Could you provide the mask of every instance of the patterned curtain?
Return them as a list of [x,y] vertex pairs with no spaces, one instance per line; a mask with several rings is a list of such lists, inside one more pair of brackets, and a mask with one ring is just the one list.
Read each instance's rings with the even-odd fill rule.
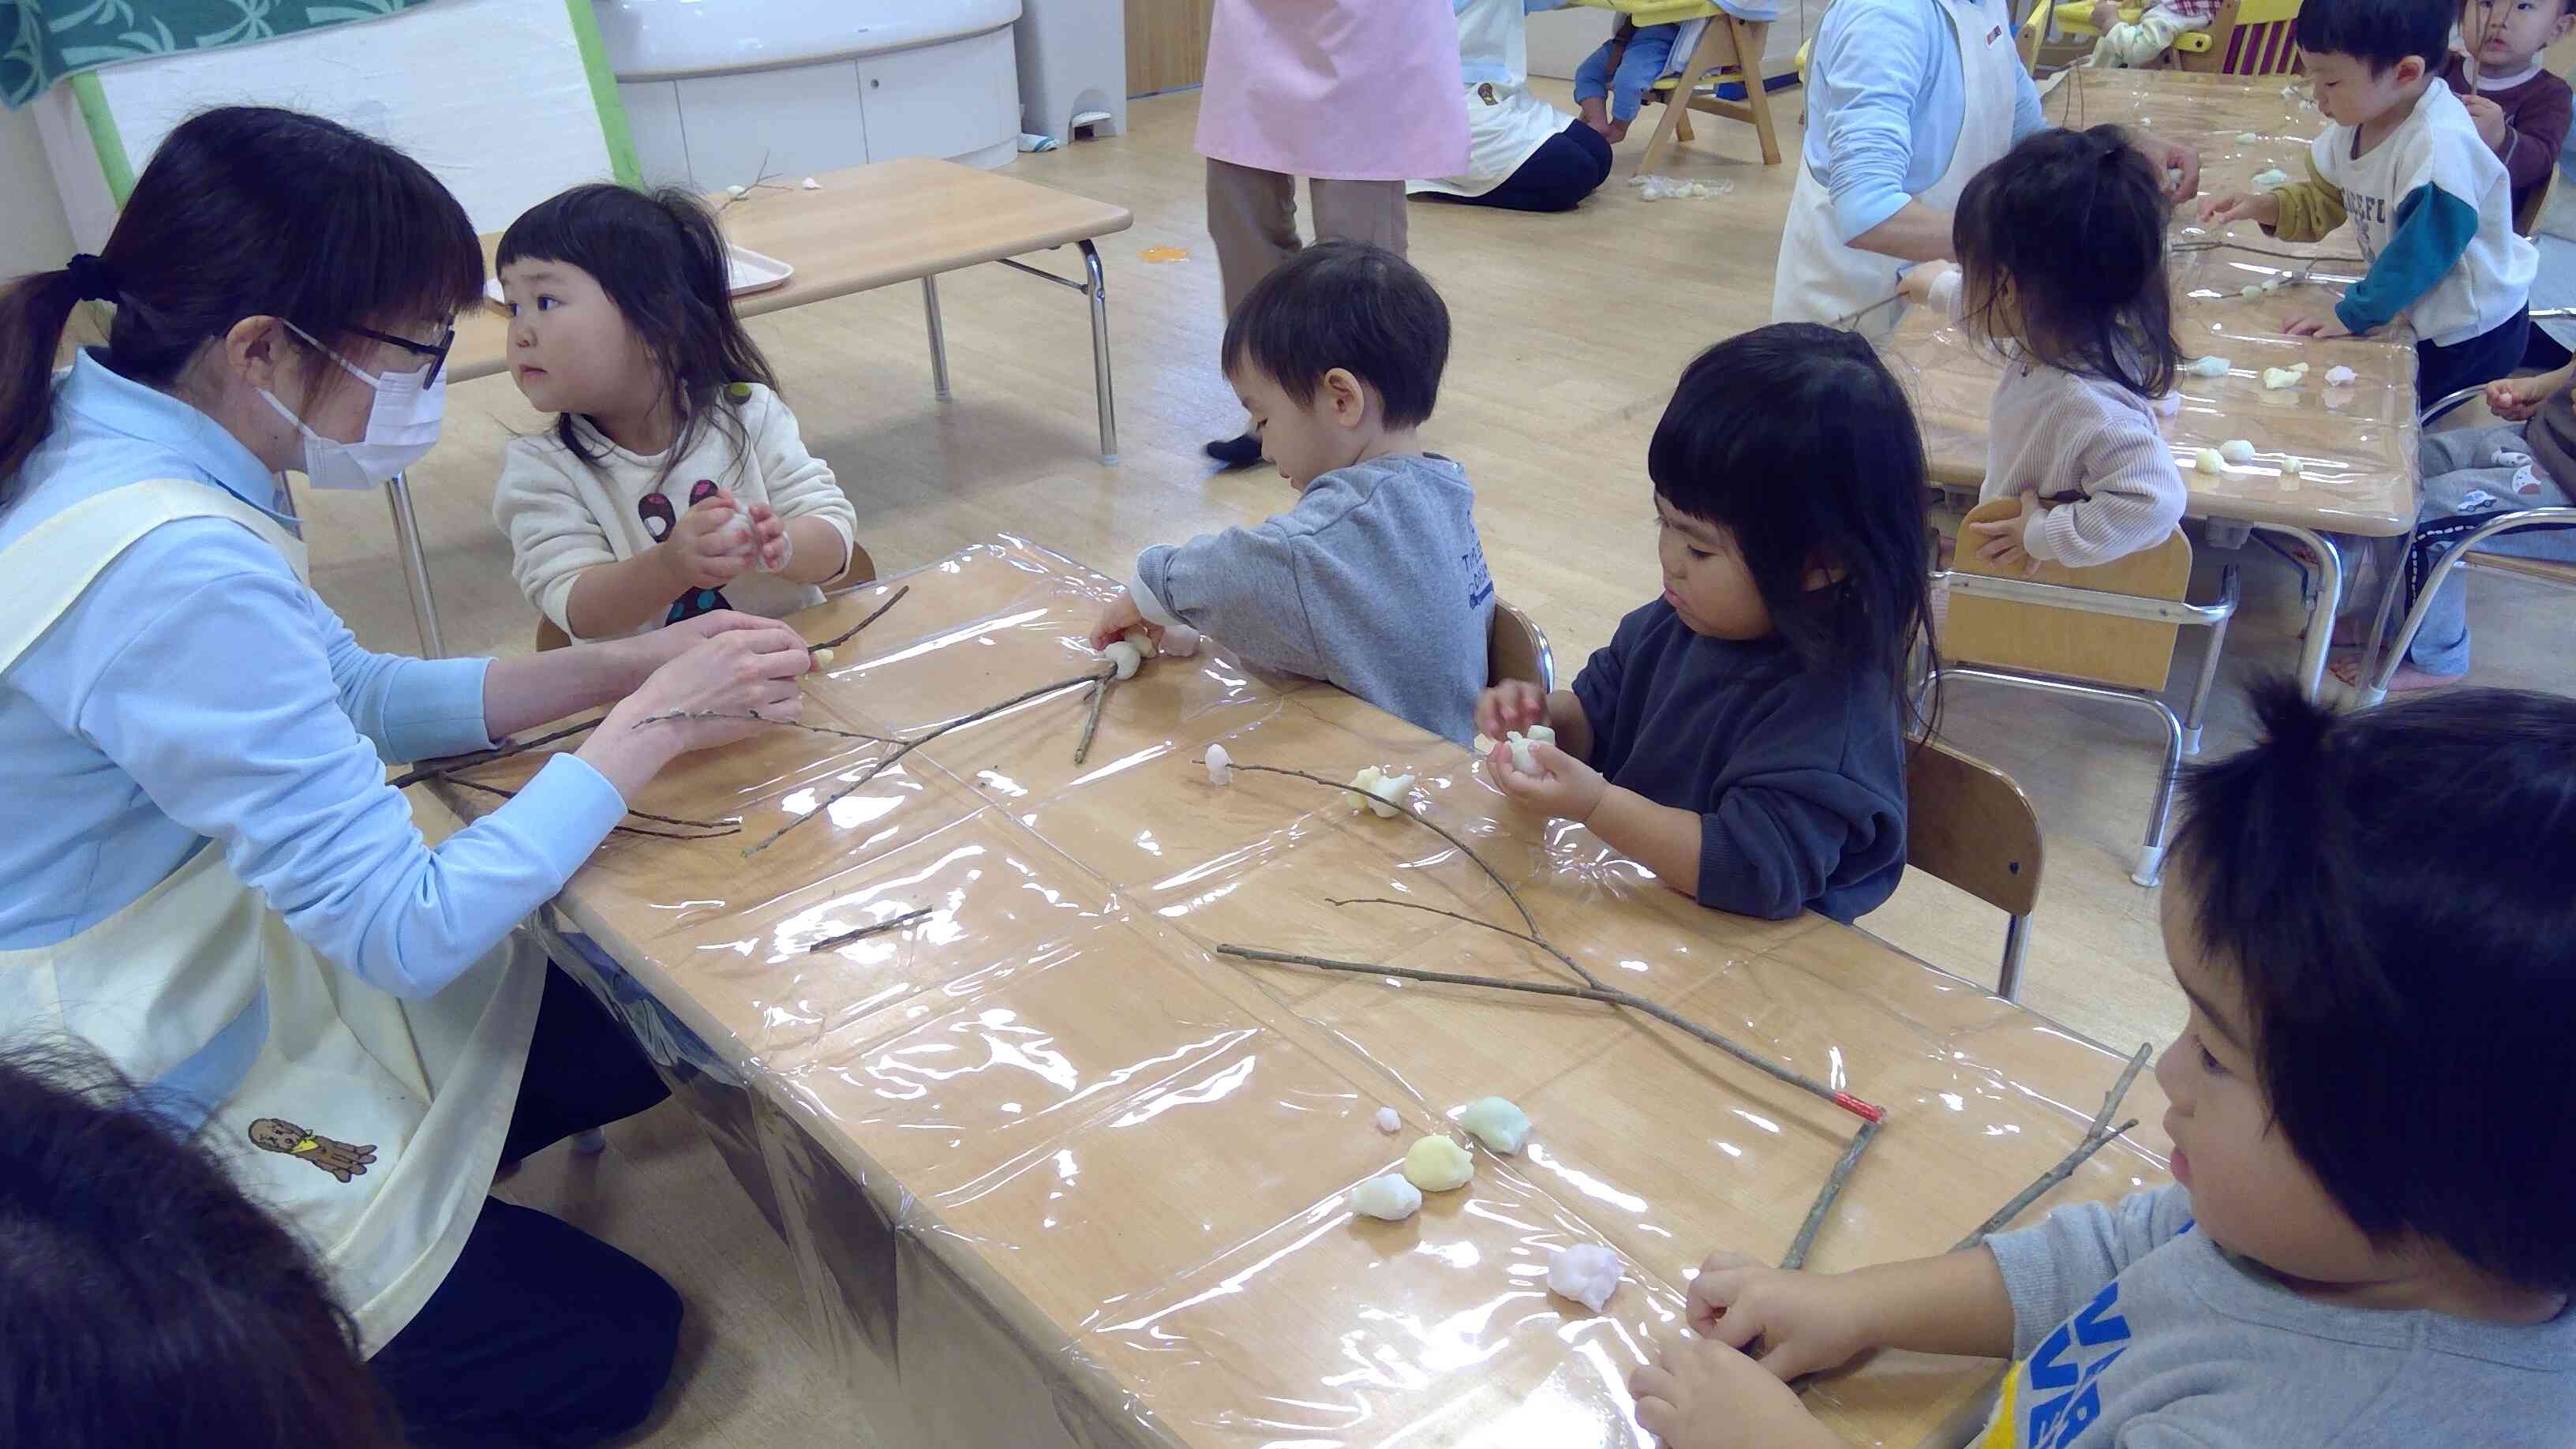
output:
[[0,101],[15,110],[60,78],[81,70],[142,57],[258,41],[347,21],[380,18],[428,2],[424,0],[0,0],[0,31],[10,42],[0,56]]

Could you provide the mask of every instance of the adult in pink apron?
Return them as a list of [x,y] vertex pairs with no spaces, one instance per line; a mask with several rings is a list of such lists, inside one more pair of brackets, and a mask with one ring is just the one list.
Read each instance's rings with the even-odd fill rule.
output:
[[[1294,179],[1308,178],[1316,238],[1366,240],[1402,254],[1406,247],[1405,183],[1409,178],[1456,175],[1468,169],[1469,133],[1461,80],[1458,34],[1450,0],[1216,0],[1195,148],[1208,159],[1208,214],[1228,315],[1259,280],[1300,249]],[[1248,433],[1207,445],[1209,454],[1233,467],[1259,461],[1260,438]]]

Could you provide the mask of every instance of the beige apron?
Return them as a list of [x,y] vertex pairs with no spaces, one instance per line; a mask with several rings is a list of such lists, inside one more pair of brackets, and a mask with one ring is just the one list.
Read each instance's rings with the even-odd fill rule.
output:
[[[543,957],[521,930],[431,998],[403,1002],[323,960],[226,866],[220,847],[209,841],[187,863],[114,915],[54,946],[0,952],[0,1032],[16,1040],[80,1038],[137,1083],[147,1104],[215,1147],[246,1191],[299,1232],[320,1256],[370,1355],[406,1325],[454,1265],[487,1193],[517,1094],[543,983]],[[302,579],[307,573],[305,546],[259,512],[205,483],[164,479],[119,487],[62,511],[0,553],[0,572],[22,604],[0,627],[0,670],[14,663],[118,555],[160,524],[200,516],[232,519],[273,545]]]
[[[1903,260],[1844,244],[1835,231],[1831,190],[1802,158],[1785,225],[1775,281],[1772,322],[1835,322],[1893,299]],[[1969,179],[2008,152],[2013,140],[2015,93],[2021,66],[2011,26],[1998,7],[1959,0],[1933,0],[1948,21],[1962,64],[1963,110],[1961,129],[1947,169],[1935,183],[1912,198],[1932,208],[1952,209]],[[1880,338],[1893,330],[1904,306],[1887,305],[1870,312],[1856,324],[1866,334]]]

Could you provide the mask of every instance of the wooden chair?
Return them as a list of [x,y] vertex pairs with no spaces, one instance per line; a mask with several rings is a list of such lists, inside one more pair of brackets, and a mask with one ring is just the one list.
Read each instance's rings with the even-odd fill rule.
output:
[[[1780,164],[1781,153],[1762,66],[1770,23],[1745,21],[1700,0],[1641,0],[1616,6],[1640,26],[1705,19],[1689,57],[1677,75],[1659,81],[1653,91],[1664,112],[1633,174],[1651,174],[1668,146],[1676,139],[1685,144],[1695,139],[1688,115],[1693,110],[1751,124],[1755,130],[1765,166]],[[1718,96],[1717,89],[1728,82],[1741,85],[1746,98],[1738,102]]]
[[1552,654],[1545,635],[1527,614],[1497,597],[1489,629],[1488,658],[1488,685],[1511,680],[1526,680],[1538,683],[1543,690],[1555,689]]
[[2514,218],[2515,231],[2527,238],[2534,235],[2540,218],[2549,200],[2557,179],[2557,171],[2554,164],[2542,186],[2534,191],[2516,211]]
[[[2084,570],[2044,563],[2036,575],[2004,574],[1976,555],[1966,524],[2018,516],[2018,500],[2000,499],[1978,505],[1965,516],[1955,564],[1935,580],[1947,582],[1950,596],[1940,642],[1943,661],[1926,678],[1975,680],[2063,695],[2127,704],[2156,713],[2167,731],[2165,759],[2147,830],[2131,875],[2136,884],[2153,885],[2160,874],[2175,779],[2182,758],[2198,753],[2203,716],[2230,621],[2240,598],[2237,568],[2225,568],[2218,601],[2199,606],[2186,601],[2192,561],[2191,544],[2179,531],[2154,548]],[[2213,633],[2184,718],[2160,697],[2170,669],[2179,626],[2208,627]]]
[[2291,75],[2303,71],[2303,58],[2293,33],[2300,0],[2225,0],[2207,29],[2178,36],[2172,51],[2173,62],[2183,71],[2241,76]]
[[1935,740],[1917,740],[1908,745],[1906,863],[2006,912],[2007,920],[1997,990],[2007,1000],[2016,999],[2025,956],[2029,924],[2041,883],[2043,841],[2033,802],[2006,773]]
[[[2569,589],[2576,589],[2576,563],[2498,553],[2482,547],[2491,540],[2520,531],[2576,529],[2576,508],[2552,507],[2498,513],[2471,526],[2462,521],[2451,525],[2456,538],[2442,540],[2448,548],[2426,571],[2414,601],[2382,655],[2377,649],[2409,570],[2402,565],[2392,570],[2366,641],[2363,674],[2351,697],[2356,708],[2370,708],[2384,702],[2389,684],[2406,656],[2435,595],[2455,569],[2467,569],[2508,574]],[[2423,408],[2419,423],[2427,428],[2449,412],[2485,394],[2483,386],[2460,389]],[[2425,548],[2421,530],[2407,536],[2407,554]]]

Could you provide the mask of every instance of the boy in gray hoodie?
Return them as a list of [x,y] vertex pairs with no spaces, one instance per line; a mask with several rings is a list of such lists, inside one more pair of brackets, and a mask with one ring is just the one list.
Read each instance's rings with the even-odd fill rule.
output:
[[1229,318],[1222,363],[1279,473],[1302,494],[1295,506],[1256,525],[1144,550],[1121,598],[1107,608],[1090,636],[1097,649],[1142,623],[1156,636],[1176,625],[1215,635],[1250,667],[1322,679],[1455,742],[1471,738],[1476,697],[1484,683],[1494,591],[1472,516],[1473,490],[1457,462],[1422,451],[1415,430],[1431,414],[1450,344],[1448,310],[1426,277],[1395,253],[1368,243],[1337,241],[1310,246],[1257,284]]

